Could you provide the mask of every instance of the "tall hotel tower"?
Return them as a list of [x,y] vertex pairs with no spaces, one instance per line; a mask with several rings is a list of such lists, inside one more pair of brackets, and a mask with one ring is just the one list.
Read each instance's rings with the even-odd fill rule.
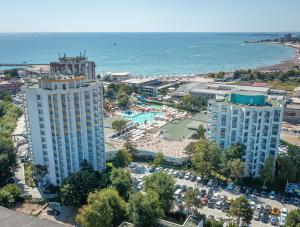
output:
[[270,156],[277,157],[281,125],[284,107],[284,100],[270,99],[266,96],[260,93],[240,92],[235,93],[231,93],[229,97],[225,97],[221,99],[209,100],[208,104],[207,123],[207,131],[206,135],[208,139],[217,143],[221,149],[228,148],[233,144],[240,143],[245,146],[245,152],[243,158],[246,164],[245,175],[259,177],[266,160]]
[[34,163],[46,166],[48,170],[48,176],[51,183],[55,185],[61,185],[64,178],[68,177],[71,173],[80,169],[80,164],[83,160],[87,160],[96,170],[103,170],[105,166],[104,137],[103,124],[103,108],[102,85],[100,81],[91,80],[87,80],[85,76],[58,75],[52,74],[40,78],[36,84],[27,84],[25,87],[25,113],[28,129],[28,135],[33,156]]

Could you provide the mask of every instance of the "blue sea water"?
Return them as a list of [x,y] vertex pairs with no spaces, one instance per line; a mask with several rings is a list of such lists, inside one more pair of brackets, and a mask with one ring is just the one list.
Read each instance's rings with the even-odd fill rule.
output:
[[295,52],[292,48],[276,44],[250,43],[244,43],[243,41],[251,41],[278,37],[283,35],[278,33],[272,34],[236,33],[0,33],[0,63],[21,63],[25,61],[28,63],[48,63],[57,59],[59,54],[78,55],[85,50],[89,59],[95,61],[97,65],[97,72],[100,73],[110,71],[125,71],[129,72],[133,75],[143,75],[150,76],[167,75],[190,74],[223,71],[232,71],[236,69],[249,68],[255,68],[261,66],[271,65],[292,58]]

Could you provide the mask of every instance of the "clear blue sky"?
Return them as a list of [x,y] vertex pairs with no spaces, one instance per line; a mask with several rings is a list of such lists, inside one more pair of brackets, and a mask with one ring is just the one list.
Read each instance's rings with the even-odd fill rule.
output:
[[300,31],[300,0],[0,0],[0,32],[148,32],[188,32],[244,32],[251,31],[255,32],[286,31]]

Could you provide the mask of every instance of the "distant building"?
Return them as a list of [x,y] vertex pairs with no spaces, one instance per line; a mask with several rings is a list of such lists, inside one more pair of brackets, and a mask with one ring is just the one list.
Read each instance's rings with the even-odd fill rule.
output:
[[122,81],[122,83],[135,86],[138,88],[139,92],[145,95],[152,96],[157,96],[160,90],[173,86],[172,85],[175,83],[165,82],[164,82],[156,78],[133,78],[126,80]]
[[114,82],[118,82],[126,80],[130,78],[130,74],[127,72],[109,72],[105,74],[103,79],[109,81]]
[[300,123],[300,104],[298,103],[287,103],[285,107],[283,120],[289,123],[295,124],[296,123]]
[[4,92],[7,93],[14,94],[20,91],[20,83],[19,83],[15,81],[11,81],[3,80],[4,81],[0,81],[0,93]]
[[246,164],[245,175],[257,177],[259,176],[267,158],[271,155],[277,157],[284,106],[284,100],[268,99],[267,96],[260,93],[246,92],[235,92],[221,99],[208,100],[207,125],[207,132],[206,134],[208,139],[217,143],[222,150],[229,147],[233,144],[240,143],[245,146],[245,155],[242,157]]
[[55,185],[61,185],[62,181],[72,173],[80,169],[80,164],[83,160],[87,160],[95,169],[100,171],[105,169],[104,135],[103,122],[103,94],[101,81],[89,80],[84,76],[49,75],[39,79],[38,83],[27,84],[24,88],[25,94],[25,117],[27,124],[27,128],[30,150],[32,150],[33,158],[34,163],[46,166],[48,170],[48,176],[51,183]]
[[94,79],[96,78],[95,67],[96,67],[95,62],[91,61],[88,61],[88,58],[84,56],[68,57],[65,55],[62,57],[60,57],[58,62],[51,62],[50,65],[50,70],[51,74],[55,74],[76,75],[84,75],[89,79]]

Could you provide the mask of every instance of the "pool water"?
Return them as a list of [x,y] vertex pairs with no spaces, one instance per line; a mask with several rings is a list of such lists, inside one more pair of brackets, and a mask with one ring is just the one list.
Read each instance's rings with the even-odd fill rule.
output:
[[157,116],[163,116],[163,113],[161,112],[147,112],[143,113],[135,112],[126,112],[128,113],[123,113],[122,116],[126,119],[132,121],[136,123],[141,124],[152,122],[155,118]]

